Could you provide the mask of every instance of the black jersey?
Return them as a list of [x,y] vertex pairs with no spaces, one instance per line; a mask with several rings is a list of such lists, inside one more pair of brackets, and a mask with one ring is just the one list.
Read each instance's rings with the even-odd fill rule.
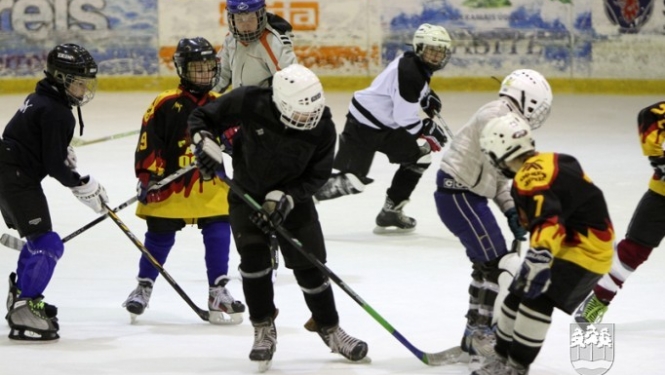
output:
[[76,122],[66,98],[52,85],[45,78],[37,83],[35,92],[29,95],[5,128],[2,137],[5,143],[11,150],[10,154],[14,160],[28,176],[40,181],[49,175],[55,178],[63,185],[69,187],[80,185],[80,175],[66,166],[64,162],[67,156],[67,148],[73,138]]
[[553,153],[539,153],[527,160],[515,176],[511,193],[516,205],[519,209],[521,221],[531,233],[531,247],[549,249],[555,257],[569,261],[597,274],[604,274],[608,272],[612,262],[614,232],[603,193],[587,176],[576,159],[569,155]]
[[256,198],[261,199],[271,190],[280,190],[292,196],[295,202],[303,202],[309,200],[325,183],[331,174],[336,138],[336,131],[329,108],[325,107],[321,120],[315,128],[310,130],[298,130],[286,127],[279,119],[280,114],[272,100],[272,89],[253,86],[243,86],[235,89],[208,104],[193,111],[188,120],[190,135],[202,130],[214,130],[219,136],[225,129],[240,125],[240,132],[234,137],[233,152],[233,166],[234,180]]

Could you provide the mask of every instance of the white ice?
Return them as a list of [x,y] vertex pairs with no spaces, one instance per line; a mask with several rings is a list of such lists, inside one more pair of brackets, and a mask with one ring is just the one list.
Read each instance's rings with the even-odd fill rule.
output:
[[[6,338],[9,328],[2,322],[0,329],[0,366],[2,374],[255,374],[256,366],[247,359],[254,335],[247,318],[240,326],[213,326],[199,319],[163,278],[158,279],[149,308],[133,326],[121,304],[134,286],[140,252],[110,219],[67,243],[66,251],[45,294],[59,309],[61,339],[56,344],[19,345]],[[419,349],[433,353],[458,344],[464,327],[470,266],[461,245],[438,219],[432,196],[439,154],[423,177],[405,211],[419,220],[416,232],[403,236],[377,236],[371,232],[396,166],[389,164],[383,154],[377,154],[369,176],[376,180],[364,193],[321,203],[318,207],[329,254],[328,266],[370,306]],[[622,238],[637,202],[646,190],[651,170],[640,149],[635,118],[640,109],[663,98],[652,96],[588,96],[555,94],[552,116],[535,134],[539,150],[568,153],[577,157],[590,177],[604,190],[618,239]],[[292,274],[281,266],[276,283],[276,303],[280,310],[277,323],[279,343],[270,374],[344,374],[367,375],[396,374],[469,374],[465,366],[428,367],[420,362],[369,314],[338,287],[334,287],[342,328],[369,343],[371,364],[354,365],[329,352],[318,337],[301,327],[310,316]],[[650,259],[630,278],[606,314],[605,323],[615,323],[615,360],[609,374],[662,374],[665,367],[660,357],[665,333],[662,265],[665,258],[661,247],[653,252]],[[80,172],[92,174],[105,185],[114,207],[134,195],[133,155],[137,140],[135,136],[77,148]],[[100,93],[83,110],[86,140],[138,129],[143,114],[157,93]],[[201,308],[206,306],[207,291],[201,235],[194,227],[181,231],[165,269]],[[534,375],[575,374],[569,355],[571,317],[557,311],[543,348],[530,373]],[[43,184],[49,202],[55,230],[63,237],[97,217],[52,178],[46,178]],[[442,92],[445,119],[453,130],[459,128],[480,105],[496,97],[494,93],[460,93]],[[342,127],[351,93],[326,93],[338,127]],[[18,252],[0,248],[0,290],[6,290],[6,276],[15,269]],[[23,101],[24,95],[0,96],[0,123],[5,124]],[[146,223],[135,217],[131,206],[118,214],[136,236],[143,241]],[[232,246],[230,274],[237,277],[238,255]],[[239,280],[228,284],[235,296],[244,301]],[[510,234],[500,212],[495,212],[507,238]],[[0,231],[18,235],[0,222]]]

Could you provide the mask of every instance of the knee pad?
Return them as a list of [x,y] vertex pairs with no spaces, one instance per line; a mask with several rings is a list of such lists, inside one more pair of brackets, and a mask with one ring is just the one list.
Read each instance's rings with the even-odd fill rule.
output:
[[28,251],[32,254],[41,253],[57,261],[61,258],[64,252],[64,245],[59,235],[52,231],[50,231],[43,234],[29,238],[27,242]]
[[498,266],[496,270],[496,282],[498,285],[498,291],[493,310],[493,323],[496,323],[496,320],[500,312],[501,306],[509,291],[509,287],[515,275],[518,271],[521,264],[521,260],[519,256],[516,252],[509,252],[499,259]]
[[239,268],[240,273],[243,278],[254,279],[260,278],[271,274],[272,270],[271,256],[267,245],[265,244],[256,243],[256,244],[247,245],[239,249],[241,256],[241,260]]
[[330,281],[319,269],[315,268],[310,268],[306,269],[294,270],[294,275],[302,291],[307,294],[316,294],[320,293],[324,291],[330,287]]

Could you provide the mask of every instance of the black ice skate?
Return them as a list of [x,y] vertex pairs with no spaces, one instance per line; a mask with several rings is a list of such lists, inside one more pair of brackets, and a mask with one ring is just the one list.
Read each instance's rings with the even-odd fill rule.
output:
[[[7,313],[4,319],[8,320],[9,312],[15,300],[17,300],[19,295],[21,291],[17,288],[16,281],[17,277],[16,273],[12,272],[9,276],[8,283],[9,288],[6,303],[7,309]],[[44,310],[47,317],[53,320],[57,323],[57,307],[48,303],[44,302]],[[39,296],[42,298],[44,296]]]
[[154,281],[147,278],[137,278],[138,282],[137,286],[130,294],[126,300],[122,305],[130,314],[131,322],[134,323],[139,315],[143,314],[143,313],[148,306],[153,288]]
[[331,176],[321,189],[315,193],[314,198],[318,201],[333,199],[346,195],[357,194],[363,192],[366,185],[357,177],[351,173],[340,174],[342,173]]
[[268,318],[258,321],[251,320],[254,328],[254,342],[248,358],[252,361],[257,362],[259,372],[266,372],[271,366],[272,357],[276,350],[277,338],[276,329],[273,318]]
[[376,219],[376,223],[377,227],[373,230],[375,234],[407,233],[414,231],[417,223],[416,219],[404,215],[402,209],[409,201],[405,200],[396,205],[388,196],[382,209]]
[[363,362],[368,362],[370,358],[367,358],[368,346],[365,342],[348,335],[339,325],[324,327],[319,327],[317,323],[311,318],[305,323],[304,327],[309,331],[318,333],[318,334],[326,345],[330,348],[332,353],[336,353],[340,354],[348,360],[356,362],[363,360]]
[[236,325],[242,323],[243,319],[243,313],[245,310],[245,305],[241,302],[234,299],[229,290],[225,287],[229,280],[228,276],[224,275],[217,278],[215,282],[215,286],[209,287],[209,296],[208,305],[210,314],[209,317],[209,322],[213,324],[226,325]]
[[15,300],[8,314],[7,318],[10,328],[9,338],[16,341],[39,342],[53,341],[59,339],[58,331],[59,327],[57,321],[47,316],[45,309],[45,304],[40,297],[34,299],[22,298]]

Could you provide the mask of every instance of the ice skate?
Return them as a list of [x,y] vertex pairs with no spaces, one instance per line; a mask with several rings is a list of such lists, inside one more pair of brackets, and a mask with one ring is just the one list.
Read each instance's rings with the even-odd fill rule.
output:
[[273,318],[268,318],[258,321],[251,321],[254,328],[254,342],[249,356],[250,360],[258,363],[258,372],[265,372],[270,369],[273,355],[276,351],[277,337],[276,329]]
[[40,297],[34,299],[22,298],[16,299],[13,304],[7,318],[10,328],[9,338],[16,341],[37,342],[47,342],[59,339],[58,331],[59,327],[57,321],[47,316],[45,309],[45,304]]
[[226,325],[236,325],[242,323],[243,319],[243,313],[245,310],[245,305],[241,302],[234,299],[228,289],[225,287],[229,280],[229,278],[225,275],[216,279],[215,286],[209,287],[209,298],[208,305],[210,314],[209,318],[209,322],[213,324]]
[[136,288],[131,292],[126,300],[122,305],[130,314],[131,322],[135,323],[138,316],[142,314],[149,305],[150,298],[153,288],[154,281],[147,278],[137,278],[138,284]]
[[609,303],[604,302],[597,298],[596,293],[591,293],[577,309],[574,314],[575,321],[579,323],[592,323],[597,324],[602,322],[603,315],[607,312]]
[[365,185],[358,177],[351,173],[340,174],[342,173],[331,176],[321,189],[315,193],[314,197],[318,201],[333,199],[346,195],[357,194],[364,191]]
[[[17,300],[21,292],[16,285],[16,281],[17,277],[16,273],[12,272],[9,276],[8,283],[9,289],[6,303],[7,307],[7,314],[4,319],[8,320],[8,315],[15,300]],[[47,317],[53,320],[57,323],[57,307],[48,303],[44,302],[44,310]],[[42,298],[44,296],[39,296]]]
[[414,231],[417,223],[416,219],[404,215],[402,209],[409,201],[405,200],[396,205],[390,198],[386,197],[386,200],[384,206],[379,214],[376,218],[376,223],[377,227],[373,230],[375,234],[409,233]]
[[309,331],[318,333],[318,334],[326,345],[330,348],[332,353],[337,353],[351,361],[356,362],[362,361],[363,363],[367,363],[371,361],[367,356],[368,348],[368,344],[349,335],[338,325],[325,327],[319,327],[317,323],[311,318],[305,323],[305,328]]

